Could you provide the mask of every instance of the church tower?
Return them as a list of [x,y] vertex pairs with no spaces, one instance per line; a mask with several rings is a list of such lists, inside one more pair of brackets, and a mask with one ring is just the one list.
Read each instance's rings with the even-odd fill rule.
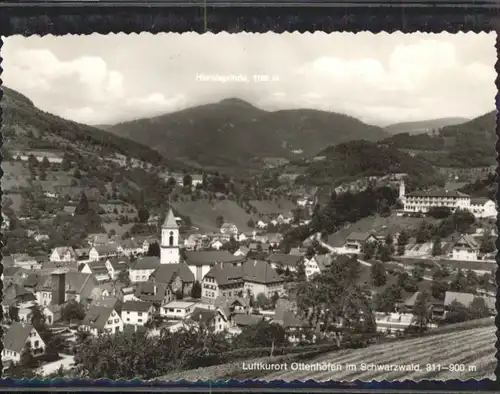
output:
[[180,263],[179,240],[179,227],[175,219],[172,209],[169,209],[166,219],[162,226],[161,239],[161,247],[160,260],[161,264],[176,264]]

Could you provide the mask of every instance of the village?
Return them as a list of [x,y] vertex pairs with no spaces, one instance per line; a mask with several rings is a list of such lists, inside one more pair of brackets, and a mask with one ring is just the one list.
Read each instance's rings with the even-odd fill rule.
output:
[[[214,231],[207,231],[185,223],[187,218],[176,215],[170,207],[159,224],[160,215],[141,220],[159,231],[140,235],[117,236],[116,231],[88,234],[84,245],[59,244],[45,256],[16,253],[3,256],[4,297],[2,303],[4,314],[4,348],[2,355],[4,371],[19,365],[27,348],[38,361],[36,369],[42,376],[74,368],[74,353],[84,338],[105,336],[129,331],[142,333],[148,337],[161,336],[164,331],[175,332],[187,326],[204,326],[230,337],[238,336],[247,328],[264,322],[281,325],[292,346],[315,341],[308,334],[312,324],[300,312],[300,285],[327,273],[331,266],[346,259],[354,259],[360,267],[360,284],[371,301],[377,332],[390,336],[402,335],[419,321],[416,309],[420,295],[426,292],[432,313],[425,325],[428,330],[445,323],[495,315],[495,268],[496,208],[493,200],[476,199],[458,191],[430,190],[406,193],[404,180],[392,177],[399,190],[398,204],[389,215],[378,215],[345,225],[333,234],[310,233],[303,240],[290,240],[287,232],[306,228],[314,222],[317,201],[314,193],[288,200],[273,210],[269,201],[252,201],[255,216],[244,226],[225,221],[223,217],[217,217]],[[37,325],[50,332],[51,341],[58,337],[61,350],[55,354],[38,330]],[[188,185],[194,190],[203,182],[203,175],[191,174]],[[81,214],[77,204],[65,206],[63,213],[70,217]],[[181,186],[186,183],[186,174],[164,176],[165,183],[173,178]],[[46,242],[49,236],[33,231],[29,235],[37,242]],[[101,203],[101,216],[109,215],[113,208]],[[9,217],[3,213],[3,231],[9,231]],[[429,226],[441,231],[442,236],[433,236]],[[85,191],[74,200],[88,198]],[[139,210],[131,208],[131,215],[140,215]],[[20,155],[18,161],[33,160]]]

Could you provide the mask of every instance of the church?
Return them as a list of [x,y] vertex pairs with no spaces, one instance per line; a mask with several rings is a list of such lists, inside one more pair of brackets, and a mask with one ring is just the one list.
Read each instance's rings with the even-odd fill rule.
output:
[[164,222],[162,226],[161,236],[160,255],[160,264],[180,264],[179,235],[179,227],[177,223],[174,215],[172,209],[169,209],[169,211]]

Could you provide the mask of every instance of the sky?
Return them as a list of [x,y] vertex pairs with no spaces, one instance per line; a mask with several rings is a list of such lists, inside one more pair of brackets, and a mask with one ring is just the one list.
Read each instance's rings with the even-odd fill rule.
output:
[[93,125],[112,124],[140,118],[150,117],[228,98],[243,99],[260,108],[268,110],[307,108],[338,112],[357,117],[367,123],[381,125],[447,117],[476,117],[494,109],[496,52],[495,46],[496,33],[427,34],[423,33],[337,33],[315,33],[256,34],[250,33],[227,34],[165,33],[154,35],[149,33],[76,36],[15,36],[4,38],[2,50],[3,84],[28,96],[39,108],[70,120]]

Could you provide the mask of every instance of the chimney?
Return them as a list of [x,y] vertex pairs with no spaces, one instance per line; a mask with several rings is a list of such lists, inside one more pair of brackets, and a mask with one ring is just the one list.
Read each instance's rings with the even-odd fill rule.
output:
[[52,297],[51,301],[52,305],[62,305],[65,301],[65,284],[66,274],[64,270],[60,269],[55,271],[51,274],[52,290]]

